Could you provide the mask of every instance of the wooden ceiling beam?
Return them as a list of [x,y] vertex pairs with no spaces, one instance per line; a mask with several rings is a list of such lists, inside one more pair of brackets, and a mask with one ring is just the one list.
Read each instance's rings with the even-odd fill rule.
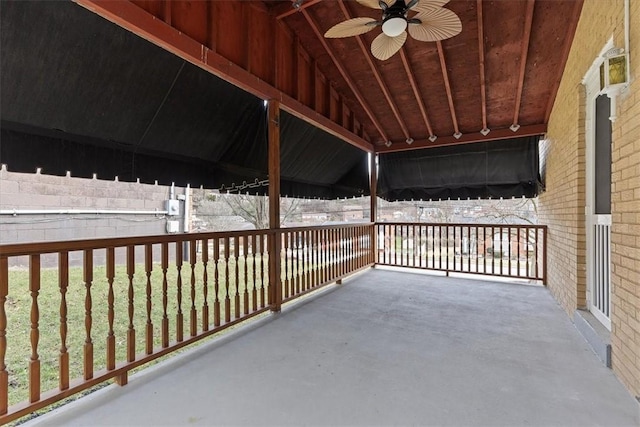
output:
[[276,19],[279,20],[305,9],[316,4],[322,0],[309,0],[305,1],[296,8],[294,6],[296,0],[292,0],[290,4],[279,6],[279,8],[276,12]]
[[486,92],[485,64],[484,45],[483,5],[483,0],[477,0],[477,19],[478,31],[479,65],[481,100],[483,130],[488,130],[487,117]]
[[525,24],[522,37],[520,59],[520,69],[518,81],[518,86],[516,92],[516,99],[514,109],[513,125],[517,126],[518,124],[520,108],[526,68],[528,53],[531,35],[531,31],[532,25],[535,0],[527,0],[525,16]]
[[463,134],[458,140],[454,136],[438,137],[435,141],[425,140],[416,140],[413,144],[409,145],[404,143],[395,143],[389,146],[376,147],[376,153],[386,153],[437,147],[464,144],[474,143],[531,136],[541,135],[547,132],[547,124],[537,124],[533,125],[522,126],[515,132],[508,128],[492,130],[491,133],[485,136],[479,133],[467,134]]
[[374,151],[373,145],[369,142],[298,101],[286,93],[278,89],[200,43],[155,17],[130,1],[90,0],[74,0],[79,5],[128,30],[187,61],[188,61],[258,97],[267,100],[275,99],[280,101],[281,108],[321,129],[363,150],[370,152]]
[[315,21],[306,10],[301,11],[318,40],[320,42],[345,81],[380,135],[383,142],[389,141],[389,139],[381,124],[364,98],[362,94],[353,81],[342,64],[328,44]]
[[[361,36],[356,36],[355,38],[359,46],[361,51],[367,62],[386,100],[398,123],[401,128],[404,135],[407,140],[410,138],[410,134],[405,122],[400,113],[398,107],[392,97],[388,87],[383,80],[377,67],[374,63],[367,47],[365,46]],[[352,16],[345,4],[343,0],[339,0],[338,3],[346,19],[351,19]]]
[[456,135],[460,135],[455,109],[447,68],[441,40],[436,42],[443,78],[449,106],[454,129]]
[[575,0],[574,6],[572,11],[572,15],[567,24],[567,34],[569,35],[565,38],[561,57],[562,59],[557,69],[557,74],[555,79],[552,83],[546,109],[544,118],[544,122],[548,124],[554,103],[568,58],[571,47],[574,39],[584,0]]
[[432,127],[427,114],[423,99],[417,86],[416,80],[405,52],[404,46],[400,51],[401,59],[416,101],[419,107],[420,112],[423,119],[427,128],[429,136],[433,137],[434,135]]

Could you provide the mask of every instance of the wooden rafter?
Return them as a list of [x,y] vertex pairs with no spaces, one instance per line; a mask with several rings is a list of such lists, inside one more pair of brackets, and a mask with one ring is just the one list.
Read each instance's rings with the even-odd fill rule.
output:
[[376,153],[394,152],[419,149],[461,144],[473,143],[530,136],[541,135],[547,131],[547,124],[537,124],[535,125],[522,126],[515,132],[508,128],[492,130],[490,134],[485,136],[478,133],[473,133],[463,134],[458,140],[453,136],[438,137],[436,141],[424,140],[416,140],[412,145],[404,144],[393,144],[390,146],[376,147]]
[[353,81],[342,64],[326,41],[313,18],[309,14],[305,9],[301,11],[315,35],[326,51],[343,78],[351,90],[365,112],[379,133],[383,141],[388,141],[389,139],[382,126],[370,107],[365,100],[362,94]]
[[416,80],[405,52],[404,46],[400,51],[400,55],[411,87],[420,110],[421,115],[424,121],[428,131],[429,136],[434,136],[433,130],[427,114],[423,99],[417,86]]
[[[410,139],[410,134],[405,122],[400,113],[398,107],[392,97],[388,87],[383,80],[377,67],[374,63],[367,47],[365,46],[361,36],[356,36],[355,39],[356,39],[361,51],[367,62],[386,100],[398,123],[401,128],[406,139]],[[343,0],[339,0],[338,3],[346,19],[351,19],[352,16],[345,4]]]
[[486,91],[485,65],[484,44],[483,8],[483,0],[477,0],[477,15],[478,33],[479,65],[481,100],[482,116],[483,130],[488,129],[487,120]]
[[290,4],[283,5],[281,11],[277,12],[276,19],[280,20],[286,17],[301,11],[320,2],[322,0],[309,0],[305,1],[296,8],[292,5],[295,3],[295,0],[292,0]]
[[520,61],[520,69],[518,81],[518,86],[516,92],[516,99],[514,109],[513,125],[518,125],[521,100],[524,83],[525,73],[532,25],[535,0],[528,0],[526,5],[525,22],[521,46]]
[[448,101],[452,120],[454,128],[455,134],[460,134],[455,109],[447,68],[441,40],[436,42],[440,63],[443,77]]

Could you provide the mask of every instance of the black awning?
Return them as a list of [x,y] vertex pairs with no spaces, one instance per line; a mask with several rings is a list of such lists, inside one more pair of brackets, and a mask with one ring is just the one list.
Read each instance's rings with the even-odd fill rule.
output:
[[[266,109],[263,101],[86,10],[72,2],[31,1],[27,2],[3,2],[0,20],[1,79],[0,96],[0,161],[16,172],[34,172],[38,167],[45,174],[91,177],[132,181],[186,184],[211,188],[267,180],[267,152]],[[293,116],[283,113],[281,137],[282,157],[282,195],[329,198],[368,194],[365,153]],[[256,193],[264,193],[267,187],[257,186],[246,190]]]
[[379,157],[379,196],[389,201],[408,200],[441,200],[446,199],[536,197],[540,189],[538,142],[539,136],[495,141],[384,154]]
[[297,197],[337,198],[367,195],[370,193],[368,184],[367,153],[292,115],[282,110],[280,117],[281,155],[281,176],[283,193]]

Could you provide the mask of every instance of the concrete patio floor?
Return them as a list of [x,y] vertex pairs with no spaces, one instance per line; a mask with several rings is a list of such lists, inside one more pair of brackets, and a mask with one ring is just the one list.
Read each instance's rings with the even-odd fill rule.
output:
[[329,287],[320,295],[297,303],[180,356],[133,376],[125,388],[113,385],[30,422],[30,425],[431,425],[630,426],[640,425],[639,405],[594,354],[544,287],[453,278],[376,269],[355,276],[340,286]]

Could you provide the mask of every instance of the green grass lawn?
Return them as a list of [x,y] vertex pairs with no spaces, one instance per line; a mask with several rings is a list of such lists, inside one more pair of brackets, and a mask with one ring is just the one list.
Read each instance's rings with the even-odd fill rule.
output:
[[[6,302],[7,322],[7,344],[6,363],[9,374],[9,404],[15,404],[28,398],[28,365],[32,352],[30,340],[32,300],[28,290],[29,271],[21,269],[12,269],[9,274],[9,295]],[[41,363],[41,392],[58,388],[59,368],[58,358],[61,350],[60,321],[61,293],[58,284],[58,269],[42,269],[41,274],[41,289],[38,297],[39,317],[39,340],[37,352]],[[82,276],[82,268],[69,268],[69,286],[66,294],[68,330],[66,344],[69,354],[70,380],[83,376],[83,347],[87,338],[85,326],[85,309],[86,289]],[[94,349],[94,371],[106,368],[107,337],[109,331],[108,316],[108,285],[105,266],[95,266],[91,292],[92,308],[91,337]],[[127,331],[129,326],[128,299],[129,281],[124,264],[116,267],[113,286],[115,320],[113,326],[116,343],[116,361],[121,362],[126,360]],[[137,355],[145,351],[145,336],[147,320],[147,279],[143,265],[137,265],[133,281],[134,295],[133,321]],[[230,260],[228,265],[229,271],[229,286],[227,291],[223,263],[220,264],[218,297],[221,303],[221,319],[224,324],[225,308],[224,300],[228,292],[230,300],[230,319],[240,317],[244,311],[244,262],[239,260],[240,310],[236,315],[235,308],[236,283],[235,276],[235,260]],[[163,316],[162,289],[163,276],[160,265],[154,265],[151,277],[151,319],[153,326],[153,340],[155,349],[162,345],[161,322]],[[168,293],[167,316],[169,320],[169,341],[176,340],[176,315],[178,311],[178,271],[174,265],[167,272]],[[182,288],[182,307],[185,340],[190,336],[191,288],[191,265],[185,264],[181,270]],[[197,311],[197,331],[202,331],[203,281],[203,267],[200,263],[195,270],[195,307]],[[213,325],[214,305],[214,266],[210,262],[207,268],[208,288],[209,323]],[[253,305],[252,295],[253,285],[252,260],[248,260],[248,280],[249,312]],[[258,265],[256,283],[258,297],[257,304],[260,308],[260,269]],[[268,272],[265,258],[264,273],[265,298],[267,294]]]

